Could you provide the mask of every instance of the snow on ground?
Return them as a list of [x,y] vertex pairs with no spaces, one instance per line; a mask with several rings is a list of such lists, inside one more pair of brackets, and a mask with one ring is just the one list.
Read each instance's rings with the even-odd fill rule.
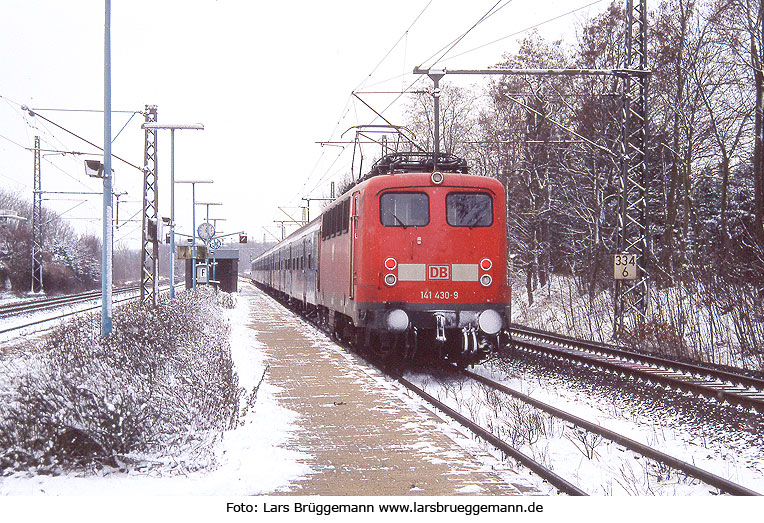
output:
[[[95,475],[73,474],[55,477],[19,473],[0,479],[0,494],[7,495],[191,495],[244,495],[276,493],[292,481],[309,474],[303,454],[284,449],[282,444],[292,437],[298,415],[279,406],[275,398],[278,390],[262,378],[268,364],[254,332],[247,326],[251,303],[247,297],[238,295],[236,308],[230,311],[232,354],[242,387],[250,391],[259,384],[256,402],[244,417],[240,427],[225,434],[216,449],[219,466],[213,470],[201,471],[182,476],[158,469],[145,472],[103,471]],[[567,377],[516,362],[501,368],[484,366],[477,369],[482,373],[498,377],[515,389],[613,429],[633,439],[658,447],[667,452],[760,492],[764,492],[764,455],[759,434],[712,419],[704,420],[700,411],[693,420],[681,409],[659,402],[654,405],[636,402],[628,391],[598,390]],[[521,446],[521,450],[549,462],[560,475],[582,481],[585,489],[596,495],[614,494],[707,495],[715,489],[685,480],[675,473],[647,464],[647,460],[606,441],[579,440],[572,428],[565,424],[555,427],[547,421],[538,437],[528,432],[534,444]],[[486,393],[457,384],[442,388],[430,374],[417,377],[436,395],[448,396],[457,407],[485,418],[493,406],[488,400],[481,405],[470,399]],[[356,357],[333,344],[319,331],[315,331],[315,342],[344,354],[349,365],[357,365],[369,376],[394,392],[414,409],[428,408],[376,370],[362,365]],[[483,446],[455,425],[438,424],[459,446],[476,449]],[[497,456],[495,460],[485,453],[485,466],[499,471],[512,468],[493,450],[485,449]],[[536,479],[539,488],[551,495],[556,492]],[[296,327],[302,320],[293,316]],[[525,412],[524,419],[534,419]]]
[[7,292],[0,292],[0,305],[9,305],[23,302],[24,301],[28,301],[34,299],[34,296],[26,299],[18,297],[15,293]]
[[[516,361],[505,364],[493,363],[476,367],[476,372],[501,382],[513,389],[607,428],[758,492],[764,493],[764,449],[760,436],[764,421],[761,416],[750,413],[738,417],[742,411],[722,406],[714,414],[714,408],[693,410],[682,407],[670,393],[663,401],[654,402],[627,387],[619,390],[606,384],[593,384],[537,366]],[[468,416],[477,416],[483,425],[498,428],[498,435],[520,450],[593,495],[655,495],[664,496],[709,495],[718,493],[715,488],[684,478],[683,474],[641,456],[607,440],[577,430],[572,424],[555,419],[531,407],[516,406],[499,410],[497,398],[506,403],[508,397],[467,381],[451,378],[438,379],[430,374],[415,374],[408,377],[423,386],[432,394]],[[553,493],[548,485],[537,483],[538,488]]]
[[[181,476],[169,474],[160,469],[146,472],[133,471],[126,473],[115,471],[103,471],[94,475],[71,474],[54,477],[20,473],[7,477],[0,477],[0,495],[38,495],[95,496],[108,495],[131,496],[180,495],[213,495],[242,496],[275,492],[290,481],[306,473],[306,468],[299,464],[300,454],[279,447],[290,435],[297,415],[280,407],[275,400],[276,389],[263,380],[254,405],[243,418],[242,426],[225,433],[216,450],[220,465],[214,470],[196,472]],[[252,331],[248,328],[249,300],[237,295],[237,307],[230,311],[232,356],[239,376],[240,385],[250,391],[260,382],[267,364]]]
[[[0,343],[6,342],[31,335],[37,335],[64,323],[74,314],[81,311],[100,309],[100,297],[90,300],[83,301],[75,304],[17,314],[0,319],[0,330],[15,329],[0,333]],[[121,300],[128,297],[134,297],[138,295],[138,291],[122,294],[115,298]],[[15,300],[5,304],[29,301],[37,298],[31,298],[27,300]],[[118,307],[119,303],[113,305]]]

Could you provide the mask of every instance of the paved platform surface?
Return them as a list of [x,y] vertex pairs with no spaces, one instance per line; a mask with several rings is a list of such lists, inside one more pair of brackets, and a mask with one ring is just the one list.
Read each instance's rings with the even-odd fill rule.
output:
[[279,401],[281,405],[299,414],[298,429],[288,447],[310,456],[305,463],[313,472],[289,486],[284,493],[299,495],[441,495],[531,495],[537,493],[524,476],[516,473],[508,463],[498,463],[468,438],[458,433],[414,399],[408,399],[398,386],[351,354],[338,347],[310,325],[295,317],[270,297],[250,285],[242,285],[241,297],[250,301],[250,326],[267,353],[269,369],[265,380],[280,388]]

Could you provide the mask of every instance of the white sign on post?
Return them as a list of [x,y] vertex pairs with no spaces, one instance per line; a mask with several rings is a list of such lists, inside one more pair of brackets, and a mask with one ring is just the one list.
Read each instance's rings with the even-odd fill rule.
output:
[[196,280],[198,284],[208,284],[208,271],[206,265],[197,265],[196,268]]
[[637,276],[636,254],[622,253],[614,255],[614,278],[617,280],[635,280]]

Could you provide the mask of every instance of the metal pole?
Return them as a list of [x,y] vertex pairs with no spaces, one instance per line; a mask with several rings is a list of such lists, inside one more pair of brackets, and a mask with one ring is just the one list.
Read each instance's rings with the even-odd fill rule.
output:
[[111,65],[110,30],[111,0],[105,0],[104,70],[104,168],[103,191],[103,235],[102,258],[102,311],[101,334],[104,338],[112,332],[112,297],[111,293],[112,279],[112,180],[111,157]]
[[196,288],[196,233],[195,210],[195,184],[196,183],[192,182],[192,208],[193,206],[192,215],[192,232],[193,236],[192,247],[192,288],[195,292]]
[[[212,281],[217,281],[216,278],[216,253],[213,253],[212,275]],[[213,284],[213,285],[216,291],[220,288],[220,284]]]
[[157,232],[160,219],[158,211],[158,130],[147,126],[157,121],[157,105],[145,105],[145,123],[141,126],[145,131],[144,154],[144,174],[142,199],[143,211],[142,215],[141,252],[141,282],[140,299],[142,303],[156,306],[158,295],[158,262],[159,254],[158,239],[154,233],[152,236],[152,225],[157,225]]
[[[207,251],[205,254],[205,259],[206,269],[207,281],[209,285],[210,274],[209,259],[209,245],[210,237],[204,242],[207,247]],[[206,226],[207,228],[206,233],[209,237],[209,209],[210,205],[208,203],[206,206]]]
[[175,283],[174,266],[176,257],[175,236],[175,219],[174,215],[175,205],[175,193],[174,162],[174,133],[175,129],[171,129],[171,207],[170,230],[171,255],[170,266],[170,286],[169,297],[170,301],[174,300],[175,294]]
[[192,241],[192,261],[191,265],[192,269],[192,286],[193,290],[196,290],[196,285],[197,281],[196,276],[196,258],[197,254],[196,243],[196,235],[197,237],[195,211],[196,206],[195,195],[195,185],[198,183],[213,183],[213,180],[178,180],[173,183],[189,183],[192,187],[192,226],[193,230],[191,235]]
[[428,76],[434,81],[433,99],[434,97],[434,146],[433,171],[437,170],[437,165],[440,143],[439,119],[440,120],[439,100],[441,92],[439,86],[439,82],[445,74],[445,71],[429,71]]

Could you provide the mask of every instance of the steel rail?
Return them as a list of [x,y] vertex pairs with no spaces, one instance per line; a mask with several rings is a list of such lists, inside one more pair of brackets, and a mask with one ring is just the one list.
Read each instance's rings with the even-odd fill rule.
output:
[[[513,346],[522,350],[544,354],[602,368],[618,374],[628,374],[673,389],[680,389],[697,395],[764,413],[764,391],[737,390],[737,387],[685,375],[686,370],[673,368],[674,362],[617,349],[602,345],[549,334],[532,332],[528,337],[537,340],[526,340],[518,339],[517,334],[527,334],[519,329],[511,329]],[[722,380],[721,376],[715,375],[715,370],[692,366],[711,378]],[[732,376],[743,378],[749,383],[755,383],[761,380],[732,374]],[[546,344],[559,343],[559,347]],[[659,368],[654,368],[649,365],[654,365]],[[749,387],[753,385],[742,385]]]
[[543,339],[551,343],[556,343],[584,349],[594,352],[671,368],[694,374],[703,374],[733,383],[758,389],[764,389],[764,379],[757,378],[723,370],[711,368],[695,364],[678,361],[628,350],[617,346],[585,340],[576,339],[571,337],[518,325],[513,323],[510,327],[510,333]]
[[588,494],[563,478],[513,447],[490,432],[427,393],[417,386],[400,375],[393,373],[387,373],[407,388],[460,424],[504,453],[512,457],[537,474],[564,493],[575,496],[587,496]]
[[729,494],[741,496],[757,496],[761,494],[707,471],[608,429],[528,396],[488,378],[467,370],[462,370],[461,373],[481,383],[518,399],[550,414],[574,424],[588,431],[596,433],[603,437],[649,458],[663,463],[719,489]]
[[[20,325],[0,330],[0,334],[4,334],[10,332],[22,329],[36,325],[57,320],[95,310],[100,309],[101,305],[99,304],[93,306],[73,311],[66,312]],[[120,304],[124,302],[136,300],[140,298],[140,296],[133,296],[114,300],[114,304]],[[85,300],[78,300],[70,303],[63,303],[58,306],[63,306],[78,303]],[[169,285],[161,289],[164,293],[169,290]],[[133,291],[138,291],[137,287],[129,289]],[[128,290],[126,289],[119,292],[122,293],[128,292]],[[97,297],[100,297],[100,291],[98,291]]]
[[95,291],[87,291],[70,295],[54,297],[37,298],[29,301],[18,301],[0,306],[0,316],[6,316],[18,312],[23,312],[27,310],[33,310],[35,306],[41,306],[69,300],[73,297],[90,296],[94,295]]
[[[93,290],[62,296],[38,299],[22,302],[16,302],[6,305],[0,307],[0,317],[7,317],[13,314],[23,313],[36,311],[63,305],[74,304],[83,301],[100,297],[100,291]],[[139,289],[139,286],[114,289],[118,293],[127,292]]]
[[[688,475],[731,495],[746,496],[757,496],[761,494],[707,471],[605,428],[534,399],[494,381],[463,369],[462,373],[478,381],[519,399],[551,414],[599,435],[631,450],[681,471]],[[587,496],[587,493],[510,445],[476,423],[432,396],[399,374],[382,368],[377,362],[359,355],[359,357],[373,364],[446,415],[504,453],[512,457],[564,493],[577,496]],[[347,344],[333,337],[323,329],[320,329],[335,342],[349,349]],[[303,318],[315,325],[314,321],[306,315],[297,313]],[[281,301],[274,297],[284,307],[293,310]]]

